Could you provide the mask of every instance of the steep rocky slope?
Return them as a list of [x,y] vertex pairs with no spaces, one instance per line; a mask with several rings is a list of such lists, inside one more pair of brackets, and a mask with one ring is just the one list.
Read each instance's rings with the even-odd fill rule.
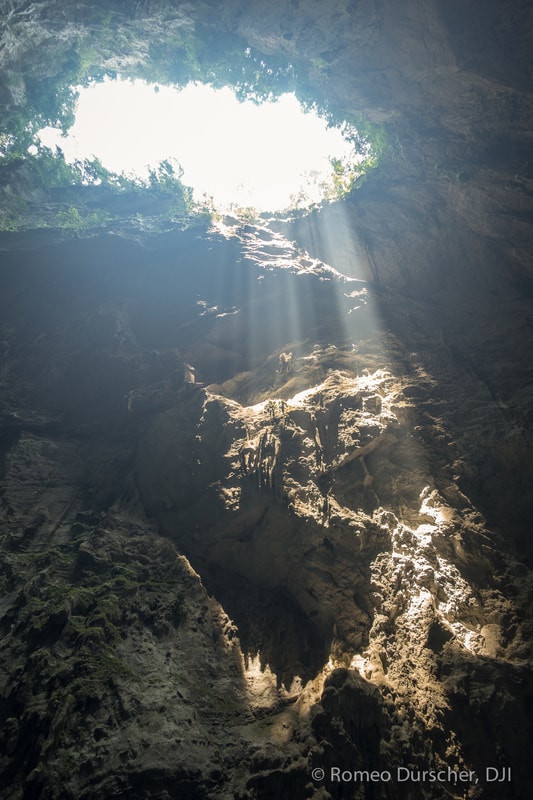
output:
[[[171,797],[224,796],[290,797],[308,795],[311,768],[373,769],[463,767],[483,777],[485,766],[513,766],[513,785],[469,787],[471,796],[501,797],[528,782],[523,750],[531,676],[528,669],[527,572],[462,489],[479,467],[474,454],[455,440],[460,401],[469,398],[489,421],[501,413],[483,383],[447,356],[449,384],[440,383],[377,316],[377,295],[364,281],[348,279],[274,238],[276,267],[266,260],[266,232],[247,229],[232,238],[178,234],[150,249],[105,238],[40,250],[6,253],[2,315],[4,323],[3,487],[4,543],[4,776],[10,796],[155,796],[165,789]],[[329,783],[330,796],[381,796],[384,786]],[[408,783],[409,797],[442,797],[442,785]],[[386,796],[405,797],[406,784],[390,783]],[[474,445],[480,430],[463,432]]]
[[[385,125],[391,145],[381,167],[350,197],[300,220],[206,230],[206,224],[150,235],[129,217],[107,232],[67,239],[55,230],[30,230],[36,203],[53,202],[22,164],[28,230],[1,234],[1,548],[0,796],[7,798],[324,798],[525,798],[529,797],[532,687],[531,656],[531,338],[530,14],[527,3],[226,3],[187,5],[153,3],[94,4],[111,14],[92,59],[128,71],[154,68],[152,44],[169,42],[172,32],[208,23],[242,37],[260,51],[307,65],[307,88],[345,114],[357,112]],[[74,3],[3,3],[3,107],[21,106],[32,75],[54,70],[77,37],[94,37],[92,13]],[[1,196],[13,196],[13,174]]]

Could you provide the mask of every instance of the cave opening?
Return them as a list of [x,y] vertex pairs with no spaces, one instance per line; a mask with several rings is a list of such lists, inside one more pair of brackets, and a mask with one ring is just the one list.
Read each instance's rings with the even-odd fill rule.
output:
[[182,29],[168,46],[152,46],[146,60],[136,60],[130,52],[118,53],[115,41],[97,40],[73,43],[58,60],[54,74],[24,76],[24,100],[4,118],[0,127],[0,168],[7,177],[21,170],[40,186],[40,202],[14,191],[0,212],[0,231],[13,232],[39,228],[58,229],[76,237],[118,225],[126,218],[136,227],[164,230],[193,217],[210,220],[226,212],[251,222],[262,215],[295,213],[299,216],[346,197],[363,183],[368,173],[380,163],[386,147],[384,131],[341,105],[330,102],[329,94],[316,84],[316,67],[256,51],[242,36],[221,34],[199,25],[193,33]]
[[[73,125],[65,132],[58,127],[46,126],[35,135],[39,143],[63,155],[70,166],[96,160],[106,169],[143,185],[155,171],[159,176],[175,174],[192,190],[192,202],[219,210],[252,209],[259,212],[273,212],[306,207],[342,197],[350,191],[362,170],[359,165],[369,156],[369,144],[360,140],[357,148],[355,128],[345,123],[337,127],[311,108],[305,108],[291,92],[259,103],[248,99],[238,99],[232,87],[215,88],[207,84],[192,82],[182,88],[145,81],[109,78],[74,88],[77,99]],[[85,169],[84,181],[102,182],[102,173],[93,170],[92,175]],[[37,155],[40,146],[33,144],[29,151]]]

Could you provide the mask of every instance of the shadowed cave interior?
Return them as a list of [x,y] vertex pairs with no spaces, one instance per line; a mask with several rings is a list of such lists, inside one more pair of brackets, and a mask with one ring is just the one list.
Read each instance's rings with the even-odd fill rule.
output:
[[[532,383],[532,13],[527,2],[310,2],[95,3],[43,3],[5,2],[0,32],[0,252],[0,582],[0,797],[9,800],[170,800],[282,800],[511,799],[529,797],[532,697],[531,645]],[[180,182],[161,175],[148,186],[81,182],[50,154],[27,154],[28,138],[44,120],[66,121],[71,111],[71,87],[107,75],[185,85],[190,80],[235,87],[258,100],[288,91],[359,128],[375,154],[344,196],[303,213],[227,215],[191,208]]]

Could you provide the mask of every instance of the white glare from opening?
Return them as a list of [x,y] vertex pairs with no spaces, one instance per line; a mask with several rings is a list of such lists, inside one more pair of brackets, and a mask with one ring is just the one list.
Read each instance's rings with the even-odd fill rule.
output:
[[301,206],[321,202],[327,193],[325,185],[332,187],[332,157],[352,165],[363,159],[337,128],[328,128],[325,120],[312,113],[305,113],[293,94],[285,94],[276,101],[257,105],[250,101],[239,102],[230,88],[217,89],[201,84],[190,84],[181,90],[167,86],[156,86],[140,80],[131,81],[107,79],[103,82],[80,89],[74,124],[65,138],[57,129],[45,128],[38,133],[41,143],[50,148],[61,147],[67,161],[97,157],[108,170],[142,179],[163,160],[183,168],[183,182],[193,188],[194,199],[199,202],[211,197],[215,208],[252,207],[259,211],[278,211],[297,206],[299,196]]

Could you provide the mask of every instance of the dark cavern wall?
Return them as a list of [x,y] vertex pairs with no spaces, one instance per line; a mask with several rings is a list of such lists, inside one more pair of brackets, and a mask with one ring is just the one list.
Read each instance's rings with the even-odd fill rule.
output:
[[30,157],[0,157],[0,604],[0,798],[7,800],[230,800],[526,799],[530,797],[533,690],[531,663],[533,250],[533,10],[526,0],[303,0],[183,2],[77,2],[0,0],[0,147],[87,75],[143,76],[162,83],[192,79],[235,84],[244,47],[292,81],[291,89],[340,118],[359,122],[379,144],[379,163],[346,198],[292,219],[233,223],[230,234],[212,228],[205,216],[170,224],[165,192],[115,195],[107,187],[54,185]]

